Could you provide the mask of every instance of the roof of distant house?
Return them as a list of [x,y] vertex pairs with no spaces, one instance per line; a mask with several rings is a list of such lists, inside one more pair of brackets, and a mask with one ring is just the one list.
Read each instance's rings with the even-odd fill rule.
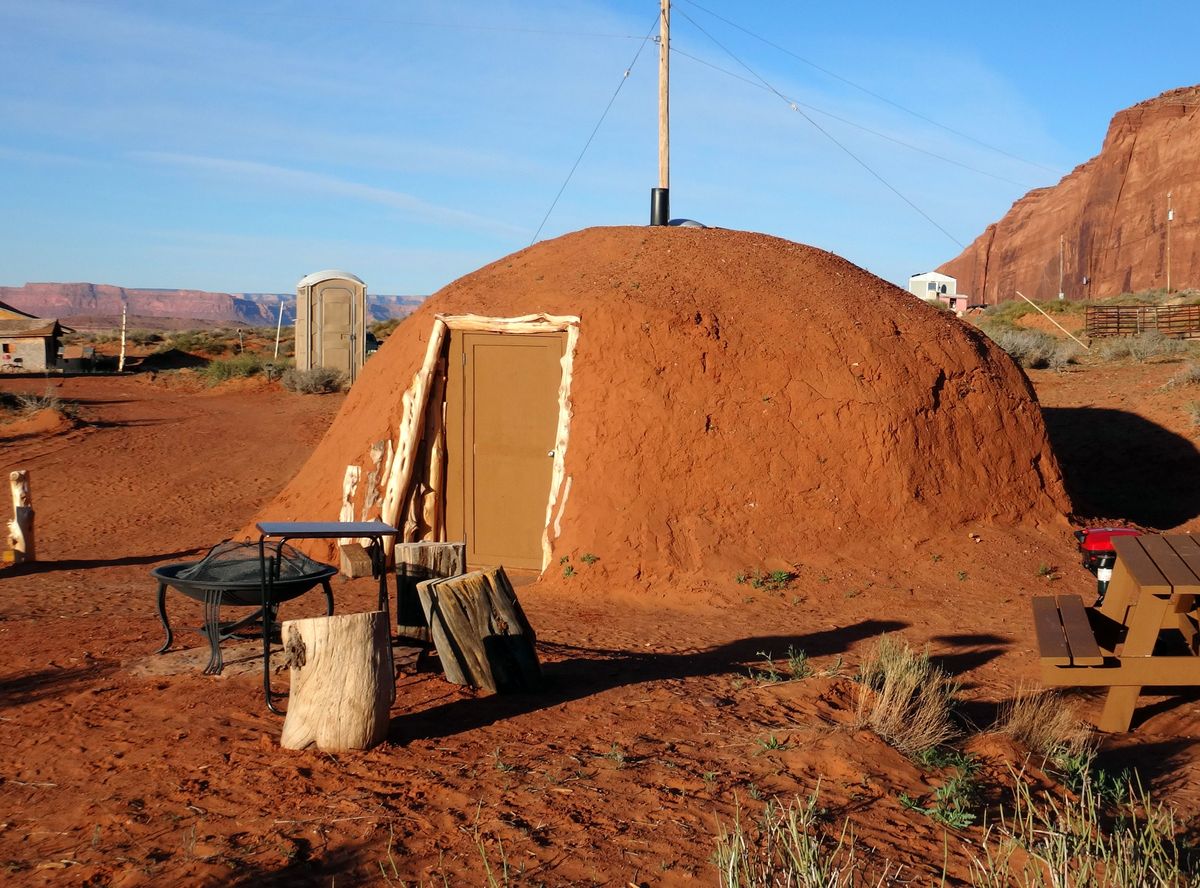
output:
[[27,317],[11,319],[0,317],[0,337],[7,338],[35,338],[59,335],[64,331],[57,319],[47,319]]
[[0,320],[16,319],[23,318],[34,318],[35,316],[14,307],[4,302],[0,302]]

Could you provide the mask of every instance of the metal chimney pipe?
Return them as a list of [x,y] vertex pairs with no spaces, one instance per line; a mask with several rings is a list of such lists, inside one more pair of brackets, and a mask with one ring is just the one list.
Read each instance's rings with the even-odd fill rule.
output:
[[651,188],[651,214],[650,225],[655,226],[665,226],[669,224],[669,189],[664,187]]

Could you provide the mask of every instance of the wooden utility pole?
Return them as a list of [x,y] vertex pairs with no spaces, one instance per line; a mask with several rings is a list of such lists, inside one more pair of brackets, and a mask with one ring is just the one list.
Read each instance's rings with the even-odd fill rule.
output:
[[1065,297],[1063,286],[1064,276],[1064,251],[1065,239],[1064,235],[1060,234],[1059,276],[1058,299],[1063,300]]
[[120,350],[118,364],[118,372],[123,372],[125,363],[126,353],[127,312],[127,307],[124,301],[122,305],[121,326],[121,333]]
[[661,0],[660,22],[659,103],[659,185],[652,190],[651,225],[667,225],[669,221],[669,64],[670,38],[670,0]]
[[1166,286],[1168,296],[1172,292],[1171,279],[1171,222],[1173,221],[1172,194],[1169,190],[1167,196],[1166,244]]
[[659,187],[665,190],[669,189],[669,70],[670,30],[670,0],[661,0],[659,80]]
[[274,358],[278,360],[279,352],[283,314],[284,310],[285,300],[281,299],[279,309],[277,324],[277,330],[274,353]]

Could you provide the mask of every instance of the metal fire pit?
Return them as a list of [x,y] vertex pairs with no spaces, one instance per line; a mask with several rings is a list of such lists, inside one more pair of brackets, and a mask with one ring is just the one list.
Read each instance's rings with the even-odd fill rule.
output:
[[[328,616],[335,610],[329,580],[338,572],[335,567],[312,560],[290,547],[284,546],[264,562],[260,560],[257,544],[225,542],[213,548],[202,561],[168,564],[151,569],[151,575],[158,582],[157,599],[158,613],[167,637],[158,653],[165,653],[173,644],[173,634],[166,611],[166,591],[169,587],[205,605],[204,625],[199,630],[210,642],[210,658],[204,674],[219,674],[224,667],[219,642],[261,619],[264,639],[268,637],[276,620],[279,605],[302,595],[319,585],[323,588]],[[219,620],[222,605],[257,608],[253,613],[236,621],[223,623]],[[269,587],[270,606],[263,605]],[[263,570],[270,571],[270,586]]]

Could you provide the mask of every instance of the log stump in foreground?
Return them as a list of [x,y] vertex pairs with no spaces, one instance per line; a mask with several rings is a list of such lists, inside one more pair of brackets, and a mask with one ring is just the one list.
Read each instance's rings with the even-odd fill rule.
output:
[[450,577],[466,573],[465,542],[414,542],[397,544],[395,548],[395,565],[397,580],[397,598],[396,615],[398,636],[426,643],[430,640],[429,626],[418,593],[418,584],[427,580]]
[[396,696],[388,622],[383,611],[285,621],[281,630],[290,667],[291,682],[288,707],[280,741],[283,748],[304,749],[313,746],[328,751],[371,748],[387,737],[390,707]]
[[540,685],[541,671],[535,648],[536,638],[502,567],[444,579],[432,579],[417,584],[418,591],[439,657],[448,681],[499,692],[531,691]]

